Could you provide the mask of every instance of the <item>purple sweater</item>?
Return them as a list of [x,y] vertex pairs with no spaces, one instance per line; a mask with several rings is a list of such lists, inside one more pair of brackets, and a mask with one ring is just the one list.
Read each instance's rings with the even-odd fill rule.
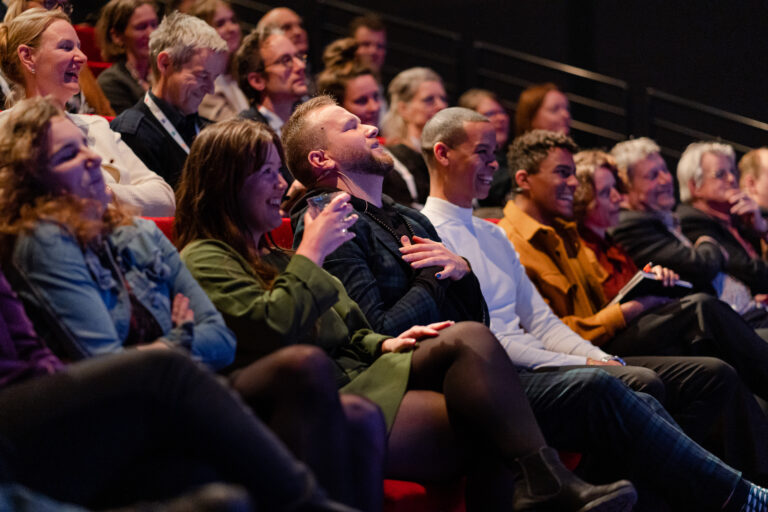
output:
[[10,384],[33,377],[53,373],[63,368],[61,361],[55,356],[49,350],[38,337],[18,298],[11,289],[9,284],[4,275],[0,271],[0,388],[4,388]]

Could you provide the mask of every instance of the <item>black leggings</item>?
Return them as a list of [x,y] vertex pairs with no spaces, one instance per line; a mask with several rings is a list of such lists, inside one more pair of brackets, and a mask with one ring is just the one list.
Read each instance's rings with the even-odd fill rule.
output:
[[376,405],[359,396],[339,394],[333,374],[333,363],[321,348],[307,345],[295,345],[278,350],[238,371],[230,377],[231,385],[280,438],[296,457],[311,468],[320,483],[332,498],[360,509],[373,512],[381,509],[383,498],[382,480],[386,441],[386,426],[380,410]]
[[313,503],[326,511],[327,502],[308,470],[294,459],[278,440],[241,402],[236,396],[207,372],[185,356],[170,351],[152,350],[105,357],[72,365],[67,371],[14,386],[0,393],[0,453],[4,476],[59,500],[89,506],[116,506],[139,500],[169,497],[200,483],[217,479],[242,484],[252,495],[259,510],[284,510],[303,503],[309,508]]
[[463,466],[467,471],[467,507],[477,510],[500,509],[510,505],[514,479],[510,469],[514,459],[534,452],[546,445],[515,369],[501,346],[491,332],[481,324],[463,321],[441,331],[438,336],[420,341],[414,352],[408,390],[398,411],[390,436],[387,476],[433,481],[458,473]]

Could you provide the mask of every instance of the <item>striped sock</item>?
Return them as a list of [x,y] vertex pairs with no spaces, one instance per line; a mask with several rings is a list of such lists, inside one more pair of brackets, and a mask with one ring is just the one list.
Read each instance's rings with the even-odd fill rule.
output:
[[749,491],[745,504],[741,507],[741,512],[764,512],[768,511],[768,489],[763,488],[756,485],[752,484]]

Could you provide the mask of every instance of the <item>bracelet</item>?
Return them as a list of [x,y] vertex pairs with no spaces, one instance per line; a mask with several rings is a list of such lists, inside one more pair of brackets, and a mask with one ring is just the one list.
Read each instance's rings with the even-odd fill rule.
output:
[[608,355],[610,356],[605,356],[600,360],[603,362],[610,362],[614,361],[619,362],[622,366],[626,366],[626,362],[621,358],[618,356]]

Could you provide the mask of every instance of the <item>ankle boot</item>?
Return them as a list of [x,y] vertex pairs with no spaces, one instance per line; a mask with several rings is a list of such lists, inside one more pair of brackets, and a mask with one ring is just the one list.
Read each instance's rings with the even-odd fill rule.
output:
[[637,494],[631,482],[623,480],[607,485],[594,486],[583,481],[563,466],[556,451],[547,446],[532,454],[516,459],[513,470],[518,473],[515,485],[514,504],[514,511],[605,512],[617,512],[630,511],[637,500]]

